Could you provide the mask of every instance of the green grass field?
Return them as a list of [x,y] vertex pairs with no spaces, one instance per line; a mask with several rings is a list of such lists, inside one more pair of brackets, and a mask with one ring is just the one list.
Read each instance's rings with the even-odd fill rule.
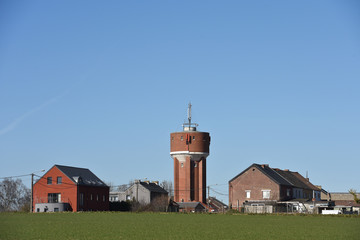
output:
[[270,215],[248,215],[198,214],[134,213],[104,212],[86,213],[42,213],[38,214],[20,213],[0,213],[0,239],[60,239],[64,240],[71,239],[195,239],[313,239],[360,239],[360,217],[351,216],[330,216]]

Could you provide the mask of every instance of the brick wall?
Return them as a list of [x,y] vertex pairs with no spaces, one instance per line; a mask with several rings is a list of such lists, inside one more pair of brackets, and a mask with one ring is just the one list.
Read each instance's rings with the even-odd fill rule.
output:
[[[271,200],[280,200],[280,192],[282,192],[281,195],[286,194],[285,188],[281,189],[279,185],[274,182],[255,167],[251,167],[245,172],[233,180],[229,184],[229,204],[235,209],[238,205],[241,206],[246,200],[250,201]],[[263,190],[270,190],[270,194],[269,198],[263,199]],[[247,198],[246,191],[250,191],[250,198]]]
[[[33,206],[34,208],[36,203],[48,203],[48,193],[61,193],[61,202],[68,202],[70,205],[73,211],[77,211],[77,188],[74,182],[72,181],[56,167],[53,167],[40,179],[34,184],[33,191]],[[47,180],[48,176],[52,178],[52,184],[47,184]],[[57,177],[61,177],[62,182],[61,184],[57,184]]]

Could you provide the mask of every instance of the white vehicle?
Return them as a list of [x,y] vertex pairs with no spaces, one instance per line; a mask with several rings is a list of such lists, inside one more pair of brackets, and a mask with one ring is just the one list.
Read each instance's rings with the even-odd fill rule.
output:
[[326,215],[333,214],[337,215],[338,214],[342,214],[342,211],[340,210],[322,210],[322,214]]

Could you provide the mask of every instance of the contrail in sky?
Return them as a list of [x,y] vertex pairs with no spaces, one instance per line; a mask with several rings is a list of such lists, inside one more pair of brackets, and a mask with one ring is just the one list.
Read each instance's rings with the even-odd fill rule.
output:
[[59,100],[61,98],[65,96],[71,90],[69,89],[63,93],[59,95],[48,100],[42,104],[32,109],[21,116],[12,121],[11,123],[4,128],[0,129],[0,136],[9,132],[15,129],[17,126],[19,124],[24,120],[35,113]]
[[[17,126],[19,124],[24,120],[38,111],[52,104],[60,99],[66,95],[73,89],[77,86],[81,84],[87,79],[90,74],[91,73],[86,73],[79,79],[81,80],[76,81],[74,84],[61,94],[57,96],[52,98],[40,105],[32,109],[21,116],[12,121],[11,123],[4,128],[0,129],[0,136],[9,132],[15,129]],[[95,65],[99,65],[97,64],[102,61],[103,57],[101,56],[99,57],[98,57]]]

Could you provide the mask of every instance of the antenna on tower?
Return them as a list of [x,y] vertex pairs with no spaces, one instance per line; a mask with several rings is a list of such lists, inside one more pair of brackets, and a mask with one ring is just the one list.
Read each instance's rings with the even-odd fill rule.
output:
[[183,126],[183,130],[186,131],[196,131],[196,127],[199,125],[196,123],[192,123],[191,120],[192,116],[191,115],[191,106],[192,108],[191,102],[189,102],[188,107],[187,113],[188,117],[188,123],[184,123]]
[[188,107],[188,117],[189,127],[191,124],[191,105],[192,107],[191,102],[189,102]]

